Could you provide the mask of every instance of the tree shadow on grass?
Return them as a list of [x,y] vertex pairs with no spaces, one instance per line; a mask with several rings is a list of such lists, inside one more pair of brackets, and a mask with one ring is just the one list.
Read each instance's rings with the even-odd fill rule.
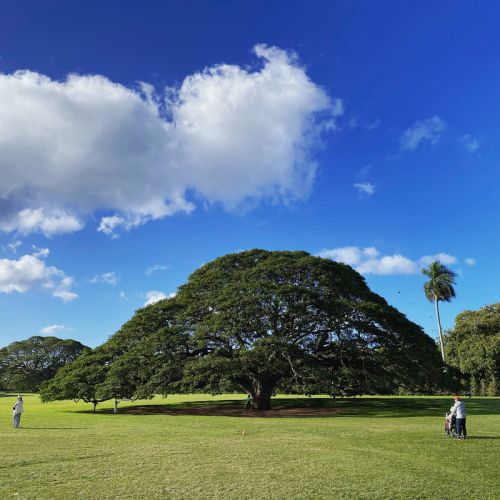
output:
[[29,426],[29,427],[20,426],[21,429],[26,430],[83,430],[88,429],[85,427],[33,427]]
[[[380,417],[386,418],[435,416],[444,414],[453,404],[453,398],[449,397],[437,398],[431,398],[419,397],[415,398],[395,397],[389,398],[354,398],[339,400],[338,405],[346,411],[342,411],[341,416]],[[464,400],[469,415],[483,415],[498,414],[500,411],[500,399],[480,399],[472,398]]]
[[[334,400],[326,398],[290,398],[273,398],[271,410],[264,411],[246,410],[244,400],[201,401],[170,404],[133,405],[120,407],[119,414],[124,415],[162,415],[221,416],[255,418],[293,418],[352,417],[387,418],[414,417],[432,417],[443,416],[449,409],[453,402],[452,398],[398,397],[382,398],[343,398]],[[469,415],[491,415],[500,413],[500,399],[473,399],[465,400]],[[96,413],[103,415],[113,415],[113,409],[98,409]],[[92,410],[84,410],[83,413],[92,413]]]

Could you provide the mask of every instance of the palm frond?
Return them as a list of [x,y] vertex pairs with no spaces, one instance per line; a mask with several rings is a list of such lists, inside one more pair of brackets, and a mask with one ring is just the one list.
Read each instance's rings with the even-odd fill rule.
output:
[[422,273],[428,277],[429,281],[424,286],[424,291],[427,298],[431,301],[436,299],[439,301],[451,301],[456,295],[454,288],[456,275],[456,273],[438,261],[434,261],[426,268],[422,269]]

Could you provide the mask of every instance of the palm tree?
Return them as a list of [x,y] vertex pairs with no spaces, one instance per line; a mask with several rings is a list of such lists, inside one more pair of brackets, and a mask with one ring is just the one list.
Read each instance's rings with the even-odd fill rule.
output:
[[423,268],[421,272],[429,278],[429,281],[424,284],[424,291],[428,300],[435,303],[441,351],[443,362],[445,361],[445,356],[443,338],[438,303],[440,301],[450,302],[455,296],[455,291],[454,289],[456,273],[451,270],[437,260],[430,263],[429,268]]

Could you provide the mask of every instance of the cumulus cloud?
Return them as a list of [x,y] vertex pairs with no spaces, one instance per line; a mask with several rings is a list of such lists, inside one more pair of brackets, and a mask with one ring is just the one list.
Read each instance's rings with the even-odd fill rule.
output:
[[328,249],[324,249],[319,252],[320,257],[327,258],[350,265],[357,271],[362,274],[387,275],[413,274],[418,273],[421,268],[434,260],[439,260],[444,264],[453,264],[459,262],[454,256],[444,253],[440,253],[433,256],[425,256],[415,261],[409,258],[399,254],[387,255],[381,255],[379,251],[373,247],[362,248],[353,246]]
[[[77,231],[83,228],[83,223],[74,216],[61,209],[49,210],[42,207],[35,209],[26,208],[16,213],[8,213],[6,217],[0,216],[0,229],[7,232],[14,231],[24,235],[35,232],[41,233],[48,237],[58,234]],[[2,167],[2,163],[0,159],[0,167]],[[2,195],[0,190],[0,196]]]
[[415,150],[421,143],[426,141],[432,144],[436,144],[440,138],[442,133],[446,128],[446,124],[438,115],[424,120],[415,122],[411,127],[404,131],[400,139],[401,148],[408,151]]
[[465,134],[461,137],[461,141],[465,149],[471,153],[472,153],[476,152],[479,148],[479,140],[469,134]]
[[367,182],[362,182],[364,183],[356,183],[352,186],[357,189],[360,194],[370,195],[374,194],[375,190],[375,185],[371,183]]
[[456,264],[459,260],[454,256],[443,252],[433,255],[428,255],[424,256],[419,259],[420,264],[423,266],[429,265],[432,261],[438,261],[445,265],[449,265]]
[[476,259],[472,258],[467,258],[466,257],[465,262],[468,266],[472,266],[476,265]]
[[42,328],[41,327],[40,332],[43,336],[44,335],[52,336],[65,331],[71,331],[74,329],[61,324],[54,324]]
[[97,275],[90,279],[90,283],[95,284],[103,284],[115,286],[121,278],[113,271],[110,272],[107,272]]
[[156,264],[155,265],[147,267],[145,271],[145,274],[149,276],[150,275],[154,274],[156,272],[166,271],[170,267],[166,265]]
[[146,299],[147,299],[144,305],[145,306],[147,306],[155,303],[161,300],[168,298],[173,298],[176,294],[175,292],[173,293],[168,294],[168,295],[161,291],[151,290],[146,293]]
[[332,98],[309,78],[294,53],[258,44],[254,49],[260,65],[252,70],[229,64],[217,65],[186,77],[179,87],[158,91],[144,83],[135,88],[129,88],[98,75],[69,75],[65,81],[57,81],[35,72],[23,71],[0,75],[0,169],[3,175],[0,190],[0,230],[50,235],[80,230],[88,216],[95,213],[100,219],[98,230],[111,235],[121,229],[131,229],[146,222],[195,209],[194,200],[221,204],[228,210],[251,206],[261,200],[288,203],[308,197],[317,171],[313,153],[321,144],[322,133],[335,128],[335,118],[343,112],[342,101]]
[[64,302],[68,302],[75,299],[79,296],[71,290],[74,283],[72,278],[65,275],[63,271],[53,266],[49,266],[42,259],[48,255],[48,252],[35,252],[34,254],[21,256],[19,259],[0,259],[0,292],[7,293],[17,292],[18,293],[24,293],[32,289],[44,289],[49,291],[55,297],[60,298]]

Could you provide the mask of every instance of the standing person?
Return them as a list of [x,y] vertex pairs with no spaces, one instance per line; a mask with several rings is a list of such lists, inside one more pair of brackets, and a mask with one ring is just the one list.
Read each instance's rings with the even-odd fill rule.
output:
[[19,428],[21,417],[22,412],[23,413],[24,409],[22,396],[20,394],[17,399],[17,401],[13,408],[13,414],[14,428]]
[[253,400],[253,399],[251,395],[252,394],[248,394],[247,396],[246,403],[246,408],[247,410],[252,408]]
[[456,428],[457,438],[462,439],[466,439],[467,435],[466,426],[466,416],[467,416],[465,404],[461,400],[460,396],[455,396],[454,400],[454,404],[450,409],[452,416],[456,416]]

